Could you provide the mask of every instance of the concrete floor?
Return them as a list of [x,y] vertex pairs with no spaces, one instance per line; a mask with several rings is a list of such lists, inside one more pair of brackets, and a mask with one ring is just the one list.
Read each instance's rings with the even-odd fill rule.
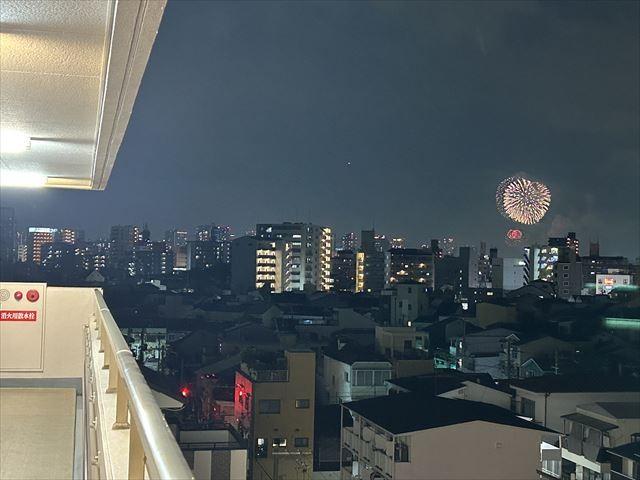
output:
[[73,474],[75,418],[76,412],[76,390],[71,388],[0,388],[0,480],[45,480],[71,479]]

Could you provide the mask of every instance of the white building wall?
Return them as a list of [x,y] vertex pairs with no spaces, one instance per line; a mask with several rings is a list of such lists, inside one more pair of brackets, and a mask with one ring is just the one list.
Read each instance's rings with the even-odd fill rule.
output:
[[[351,401],[351,366],[325,355],[323,361],[324,362],[323,383],[325,394],[325,398],[322,399],[323,403],[332,404],[340,403],[344,401]],[[345,372],[348,376],[349,382],[345,382]]]
[[[578,393],[551,393],[546,399],[546,427],[555,431],[562,432],[564,427],[564,423],[561,416],[575,412],[577,405],[599,402],[629,402],[638,401],[638,392],[580,392]],[[516,403],[517,413],[520,414],[521,409],[522,398],[526,398],[535,402],[535,416],[534,421],[545,426],[545,393],[534,393],[515,387],[516,391]]]
[[540,447],[542,432],[479,421],[440,428],[425,430],[411,434],[409,463],[395,463],[394,480],[440,480],[445,479],[468,480],[529,480],[538,478],[537,469],[541,467],[540,454]]

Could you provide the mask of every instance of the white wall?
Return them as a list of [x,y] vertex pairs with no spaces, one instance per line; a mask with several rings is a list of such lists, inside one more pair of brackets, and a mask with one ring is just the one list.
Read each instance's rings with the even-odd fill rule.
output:
[[420,431],[411,435],[410,463],[395,463],[395,471],[394,480],[515,480],[529,480],[538,478],[537,470],[540,466],[540,445],[542,432],[479,421],[475,421],[457,425]]
[[[582,392],[578,393],[552,393],[547,398],[547,402],[546,427],[559,432],[563,431],[564,423],[561,416],[576,412],[576,406],[589,403],[605,401],[611,402],[628,401],[626,402],[638,401],[638,392]],[[535,393],[526,391],[516,387],[516,403],[518,410],[517,414],[520,414],[520,404],[523,397],[535,402],[535,416],[534,421],[544,425],[545,417],[545,395],[542,393]]]
[[[351,370],[350,366],[326,355],[322,358],[324,363],[323,380],[324,393],[322,399],[323,403],[334,404],[344,401],[349,401],[351,398]],[[344,382],[344,376],[346,372],[349,376],[350,383]]]
[[[84,373],[85,342],[84,333],[84,325],[88,324],[90,316],[96,309],[94,288],[46,287],[44,335],[44,369],[40,372],[0,372],[0,378],[82,378]],[[28,349],[33,347],[26,342],[23,348]]]

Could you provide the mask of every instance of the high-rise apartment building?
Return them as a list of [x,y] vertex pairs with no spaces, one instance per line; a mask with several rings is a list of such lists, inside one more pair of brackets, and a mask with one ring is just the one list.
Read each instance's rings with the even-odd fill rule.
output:
[[404,238],[396,237],[392,237],[390,241],[390,248],[395,249],[401,249],[405,248],[405,240]]
[[287,223],[278,224],[257,224],[256,229],[256,237],[277,242],[281,241],[291,245],[291,265],[289,290],[295,290],[314,289],[320,291],[328,291],[331,287],[331,271],[332,233],[330,228],[307,223]]
[[196,227],[195,232],[195,241],[213,241],[213,231],[214,225],[209,224],[207,225],[200,225]]
[[31,262],[37,265],[41,265],[41,249],[44,244],[53,243],[56,239],[57,229],[49,227],[29,227],[27,231],[27,261]]
[[382,291],[385,285],[385,254],[382,248],[384,247],[381,236],[375,234],[375,230],[363,230],[361,233],[361,245],[356,257],[357,283],[356,288],[356,292],[378,293]]
[[456,252],[456,243],[454,238],[452,237],[445,237],[441,240],[440,245],[441,250],[442,248],[443,255],[454,256]]
[[162,275],[172,273],[174,264],[174,254],[166,242],[152,242],[140,242],[133,246],[131,261],[129,267],[129,276],[146,277],[154,275]]
[[183,229],[173,229],[165,231],[164,241],[169,245],[171,249],[175,250],[179,247],[184,247],[187,245],[188,237],[188,231]]
[[387,288],[399,283],[418,283],[429,289],[433,289],[435,284],[434,260],[433,255],[430,250],[426,249],[392,248],[385,253],[385,285]]
[[110,234],[109,257],[108,264],[113,268],[119,270],[127,270],[130,265],[134,245],[142,240],[142,231],[139,226],[131,225],[116,225],[111,227]]
[[465,287],[470,288],[478,288],[480,285],[480,280],[479,257],[476,248],[471,246],[464,246],[459,248],[459,258],[461,258],[463,283],[466,283]]
[[[431,249],[432,254],[433,254],[435,259],[439,259],[444,257],[445,253],[444,252],[440,246],[440,241],[437,239],[431,239],[428,247]],[[424,249],[428,246],[424,245],[423,247]]]
[[256,237],[245,236],[232,240],[231,245],[231,290],[236,293],[245,293],[268,286],[273,293],[280,293],[289,289],[291,266],[291,245],[281,240],[277,241],[269,240]]
[[197,241],[187,241],[186,252],[186,270],[206,270],[214,268],[217,263],[229,263],[230,247],[228,242],[206,241],[195,240]]
[[332,260],[332,265],[331,272],[333,284],[331,288],[335,291],[349,291],[354,292],[356,288],[356,254],[353,250],[347,249],[338,250]]
[[355,251],[357,247],[358,238],[357,233],[353,232],[348,232],[341,237],[341,245],[340,249],[344,250],[348,250]]
[[566,237],[550,237],[548,240],[548,246],[551,247],[559,247],[557,248],[567,247],[574,251],[576,255],[579,255],[579,241],[576,237],[576,232],[569,232]]
[[231,231],[231,227],[227,225],[217,225],[213,223],[210,224],[200,225],[196,227],[195,236],[196,240],[203,241],[230,241],[232,238]]
[[525,274],[524,276],[525,263],[522,258],[507,258],[495,257],[491,259],[492,283],[492,288],[507,291],[515,290],[525,285]]
[[583,267],[581,259],[577,254],[573,246],[568,246],[560,249],[559,257],[554,266],[554,279],[556,286],[556,292],[559,298],[568,299],[574,296],[581,295],[583,287]]

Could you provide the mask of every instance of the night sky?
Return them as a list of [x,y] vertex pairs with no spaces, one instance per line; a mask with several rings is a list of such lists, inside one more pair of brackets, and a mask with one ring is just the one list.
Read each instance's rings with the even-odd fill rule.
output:
[[259,222],[306,221],[333,226],[338,234],[373,226],[386,235],[405,236],[411,245],[452,234],[459,244],[478,244],[481,239],[504,250],[508,222],[495,211],[495,188],[501,179],[522,171],[547,184],[552,192],[551,209],[541,224],[524,230],[530,241],[576,230],[586,252],[589,238],[601,240],[601,254],[622,254],[634,259],[640,254],[640,97],[640,7],[638,2],[540,3],[508,2],[322,2],[312,3],[170,1],[106,192],[2,190],[2,205],[15,207],[20,227],[36,224],[65,225],[86,229],[89,238],[107,235],[111,224],[148,222],[155,238],[161,238],[165,229],[211,222],[231,225],[240,234]]

